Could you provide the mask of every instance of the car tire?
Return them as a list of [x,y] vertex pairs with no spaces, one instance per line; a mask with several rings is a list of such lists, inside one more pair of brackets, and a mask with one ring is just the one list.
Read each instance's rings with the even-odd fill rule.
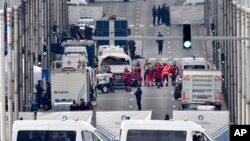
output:
[[103,94],[104,93],[107,93],[108,91],[108,87],[105,85],[104,85],[101,90]]

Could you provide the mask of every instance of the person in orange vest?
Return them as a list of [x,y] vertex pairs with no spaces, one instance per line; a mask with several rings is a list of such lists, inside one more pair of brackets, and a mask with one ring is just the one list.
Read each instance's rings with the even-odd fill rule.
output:
[[166,79],[166,88],[168,85],[168,77],[170,69],[170,67],[167,63],[163,63],[163,83]]

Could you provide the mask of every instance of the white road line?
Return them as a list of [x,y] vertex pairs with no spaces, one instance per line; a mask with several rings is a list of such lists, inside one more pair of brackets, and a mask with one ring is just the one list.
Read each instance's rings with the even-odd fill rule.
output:
[[171,48],[171,46],[168,46],[168,48]]
[[171,59],[171,57],[167,57],[170,59]]
[[[172,100],[172,98],[166,98],[160,97],[162,98],[154,97],[150,97],[148,98],[142,98],[142,100]],[[130,100],[130,98],[102,98],[98,97],[98,100]]]
[[170,32],[167,32],[167,34],[170,34]]
[[169,44],[170,44],[170,41],[166,42]]
[[153,27],[153,25],[148,25],[151,27]]
[[179,58],[174,58],[174,61],[179,61],[181,59]]
[[134,27],[134,25],[129,25],[130,27]]
[[170,54],[171,54],[171,51],[167,52]]
[[139,25],[141,27],[146,25]]

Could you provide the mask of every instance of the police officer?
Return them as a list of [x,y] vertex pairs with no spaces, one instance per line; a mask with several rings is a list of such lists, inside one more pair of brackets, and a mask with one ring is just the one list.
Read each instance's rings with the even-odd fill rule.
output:
[[141,110],[141,99],[142,91],[140,86],[139,84],[135,93],[137,103],[138,109],[139,110]]
[[[158,40],[156,41],[158,44],[158,54],[162,54],[163,46],[163,41],[165,40]],[[163,35],[161,33],[160,31],[157,37],[163,37]]]
[[159,26],[161,23],[162,17],[162,13],[160,5],[159,5],[157,9],[157,20]]
[[155,21],[157,14],[156,6],[154,5],[153,9],[152,10],[153,22],[154,27],[155,25]]

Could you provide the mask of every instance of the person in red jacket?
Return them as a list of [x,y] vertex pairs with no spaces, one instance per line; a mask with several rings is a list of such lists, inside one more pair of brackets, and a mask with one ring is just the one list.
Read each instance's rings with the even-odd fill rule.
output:
[[170,70],[171,78],[172,86],[174,86],[176,78],[179,72],[179,69],[177,65],[176,66],[176,62],[174,62],[172,66],[171,64]]
[[156,65],[155,70],[155,72],[156,84],[159,89],[162,85],[162,75],[163,77],[162,67],[160,65]]
[[146,70],[148,71],[146,78],[147,76],[146,80],[147,78],[147,86],[151,86],[149,85],[153,86],[154,80],[154,73],[155,69],[154,71],[154,66],[150,65],[149,64]]
[[125,68],[123,73],[123,77],[126,89],[126,91],[131,91],[131,86],[132,76],[128,69],[126,68]]
[[136,63],[136,65],[133,70],[134,72],[133,73],[135,77],[135,78],[139,85],[141,85],[142,78],[141,75],[141,69],[139,61]]

